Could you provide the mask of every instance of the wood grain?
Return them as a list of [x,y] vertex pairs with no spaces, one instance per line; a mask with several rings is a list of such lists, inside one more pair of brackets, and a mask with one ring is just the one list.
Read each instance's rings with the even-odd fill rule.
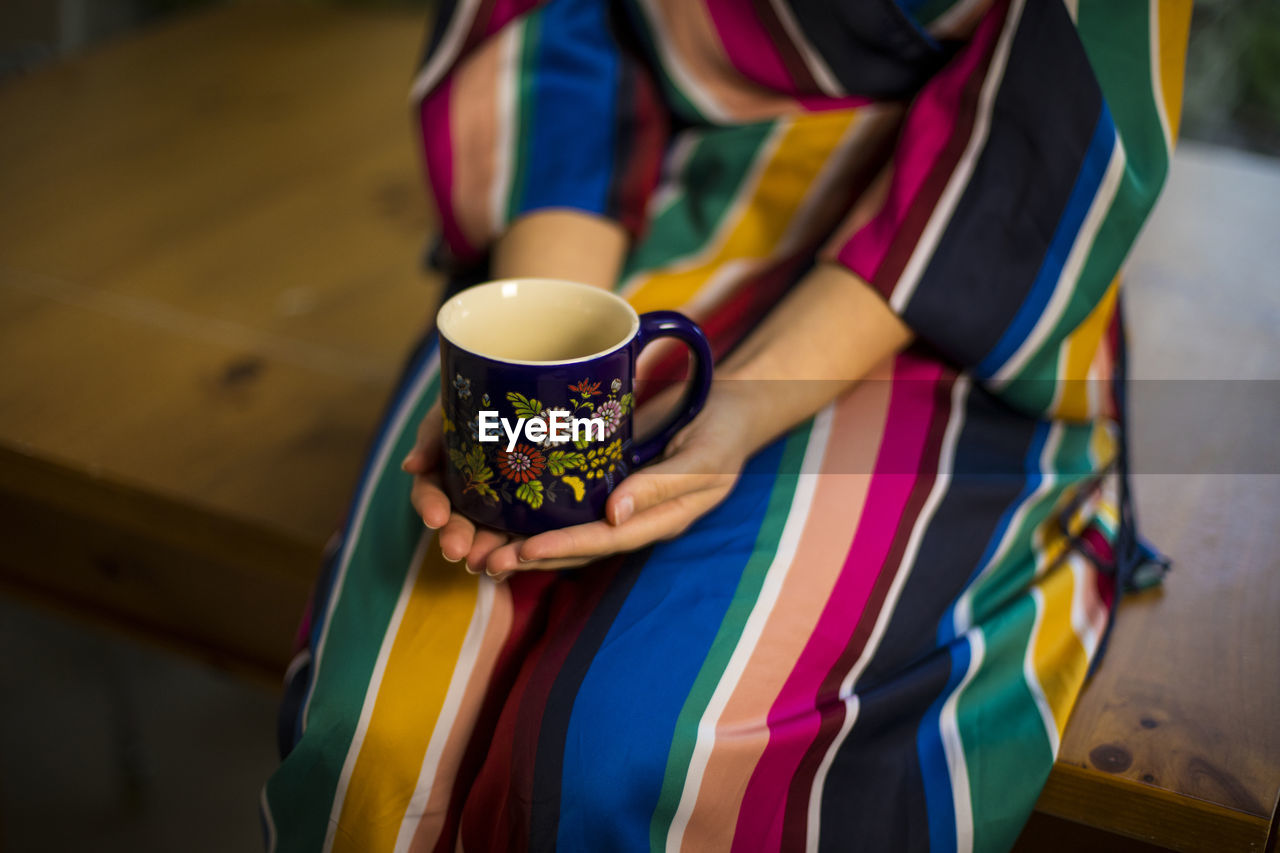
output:
[[437,286],[416,268],[429,229],[406,95],[424,24],[418,14],[334,10],[323,6],[243,4],[191,17],[0,88],[0,384],[0,534],[5,542],[0,579],[29,594],[46,593],[253,669],[278,675],[325,542],[345,510],[367,441],[406,348],[431,312]]
[[[439,282],[423,279],[416,267],[429,227],[405,95],[423,32],[418,15],[253,3],[219,8],[0,87],[0,494],[0,582],[23,594],[140,631],[243,670],[274,677],[283,666],[324,542],[346,508],[364,448],[401,359],[429,314]],[[1280,790],[1280,565],[1280,468],[1254,461],[1235,436],[1166,428],[1169,419],[1139,410],[1135,432],[1145,473],[1136,482],[1144,532],[1177,560],[1166,588],[1126,602],[1107,661],[1079,703],[1022,849],[1035,849],[1073,825],[1094,834],[1175,850],[1264,850]],[[1262,234],[1280,189],[1248,169],[1225,176],[1195,151],[1179,157],[1170,191],[1134,258],[1129,281],[1138,366],[1153,377],[1269,378],[1280,321],[1268,277],[1280,264],[1273,235]],[[1176,472],[1149,460],[1178,459]],[[1206,203],[1219,212],[1202,227]]]
[[1273,232],[1280,195],[1280,167],[1270,161],[1183,143],[1165,193],[1130,261],[1126,285],[1134,364],[1131,386],[1136,499],[1142,533],[1175,560],[1164,587],[1129,598],[1121,608],[1111,650],[1070,717],[1056,767],[1037,805],[1040,811],[1175,850],[1206,851],[1262,850],[1274,840],[1280,777],[1280,481],[1275,435],[1280,424],[1280,292],[1271,284],[1280,254]]

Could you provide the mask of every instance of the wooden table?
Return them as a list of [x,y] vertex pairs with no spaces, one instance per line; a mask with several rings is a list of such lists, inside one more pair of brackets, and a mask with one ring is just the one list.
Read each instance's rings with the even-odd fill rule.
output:
[[[426,318],[438,283],[424,278],[417,265],[429,228],[405,96],[423,33],[417,15],[400,12],[342,11],[324,6],[247,4],[201,13],[24,79],[0,84],[0,506],[0,581],[8,589],[274,680],[283,664],[324,543],[344,509],[366,442],[405,349]],[[1087,826],[1184,850],[1262,850],[1280,789],[1280,647],[1279,478],[1181,475],[1143,477],[1139,497],[1147,532],[1179,560],[1168,587],[1127,603],[1109,659],[1082,699],[1022,847],[1036,850]],[[1188,355],[1165,331],[1170,312],[1195,321],[1208,311],[1200,279],[1184,264],[1161,268],[1169,254],[1157,244],[1132,267],[1134,302],[1157,301],[1165,313],[1136,310],[1140,348],[1165,367]],[[1247,299],[1221,316],[1218,332],[1265,369],[1274,357],[1275,334]],[[1193,193],[1177,222],[1200,222]],[[1207,244],[1173,234],[1173,252]],[[1245,284],[1259,291],[1270,273],[1261,266]]]

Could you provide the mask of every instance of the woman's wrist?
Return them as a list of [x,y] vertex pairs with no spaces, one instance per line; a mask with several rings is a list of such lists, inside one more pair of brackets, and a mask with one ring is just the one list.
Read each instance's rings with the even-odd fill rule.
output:
[[612,288],[620,272],[629,238],[620,224],[606,218],[570,209],[548,209],[530,212],[514,220],[494,245],[491,271],[494,278],[543,277],[570,280],[605,288]]
[[875,367],[907,346],[914,336],[872,287],[846,268],[833,264],[822,264],[811,271],[717,369],[717,385],[727,391],[737,407],[753,409],[748,439],[753,452],[821,410],[869,373]]

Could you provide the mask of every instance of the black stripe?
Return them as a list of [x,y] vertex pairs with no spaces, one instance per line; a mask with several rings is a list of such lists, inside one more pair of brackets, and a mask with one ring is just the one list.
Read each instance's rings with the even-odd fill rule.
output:
[[418,67],[419,69],[424,68],[430,58],[439,47],[450,22],[456,12],[457,0],[438,0],[437,7],[430,23]]
[[989,353],[1013,320],[1038,273],[1075,184],[1102,111],[1102,95],[1070,17],[1060,3],[1028,2],[1017,27],[1003,79],[993,105],[989,136],[959,202],[903,314],[906,322],[959,364],[976,364]]
[[[634,66],[633,59],[619,47],[617,53],[619,72],[615,90],[615,113],[613,117],[614,149],[606,209],[607,215],[616,220],[627,222],[625,207],[627,200],[624,196],[627,187],[628,173],[637,137],[640,131],[636,109],[637,70]],[[614,22],[611,17],[611,29]]]
[[900,673],[893,682],[878,689],[860,691],[858,719],[835,757],[824,784],[821,814],[820,851],[923,851],[929,849],[929,835],[923,779],[917,755],[916,738],[923,713],[945,688],[951,671],[950,655],[943,651]]
[[801,31],[848,93],[882,99],[901,99],[912,96],[945,61],[950,53],[936,45],[908,20],[892,0],[791,0],[790,5]]
[[849,736],[836,752],[823,789],[821,838],[831,842],[873,833],[866,850],[914,850],[928,847],[928,819],[916,737],[925,713],[946,686],[951,666],[949,653],[936,649],[939,623],[975,571],[1002,515],[1015,503],[1026,484],[1025,458],[1034,438],[1036,425],[976,385],[965,400],[965,418],[956,446],[951,481],[929,525],[880,644],[855,687],[861,702],[859,716]]

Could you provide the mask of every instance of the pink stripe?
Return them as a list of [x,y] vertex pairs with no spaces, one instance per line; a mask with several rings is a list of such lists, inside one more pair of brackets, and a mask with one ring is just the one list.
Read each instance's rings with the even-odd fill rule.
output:
[[941,366],[902,355],[894,372],[895,380],[875,469],[858,527],[840,575],[814,631],[767,717],[771,738],[747,785],[734,837],[733,849],[780,849],[786,797],[791,780],[819,729],[820,716],[816,709],[818,689],[851,639],[879,573],[893,568],[883,566],[917,477],[903,472],[919,470],[934,409],[935,388],[943,373]]
[[1003,15],[993,14],[985,18],[970,44],[923,88],[909,110],[895,155],[891,188],[880,212],[848,241],[838,254],[840,261],[868,281],[872,281],[890,246],[898,234],[922,187],[954,132],[963,105],[961,95],[970,78],[982,68],[1003,26]]
[[772,38],[765,30],[748,0],[709,0],[706,4],[728,57],[735,67],[747,77],[768,88],[795,96],[798,90],[784,64]]
[[423,100],[419,111],[427,174],[439,214],[444,239],[452,253],[460,259],[472,259],[477,253],[464,236],[454,213],[451,131],[449,120],[449,104],[453,82],[451,75]]

